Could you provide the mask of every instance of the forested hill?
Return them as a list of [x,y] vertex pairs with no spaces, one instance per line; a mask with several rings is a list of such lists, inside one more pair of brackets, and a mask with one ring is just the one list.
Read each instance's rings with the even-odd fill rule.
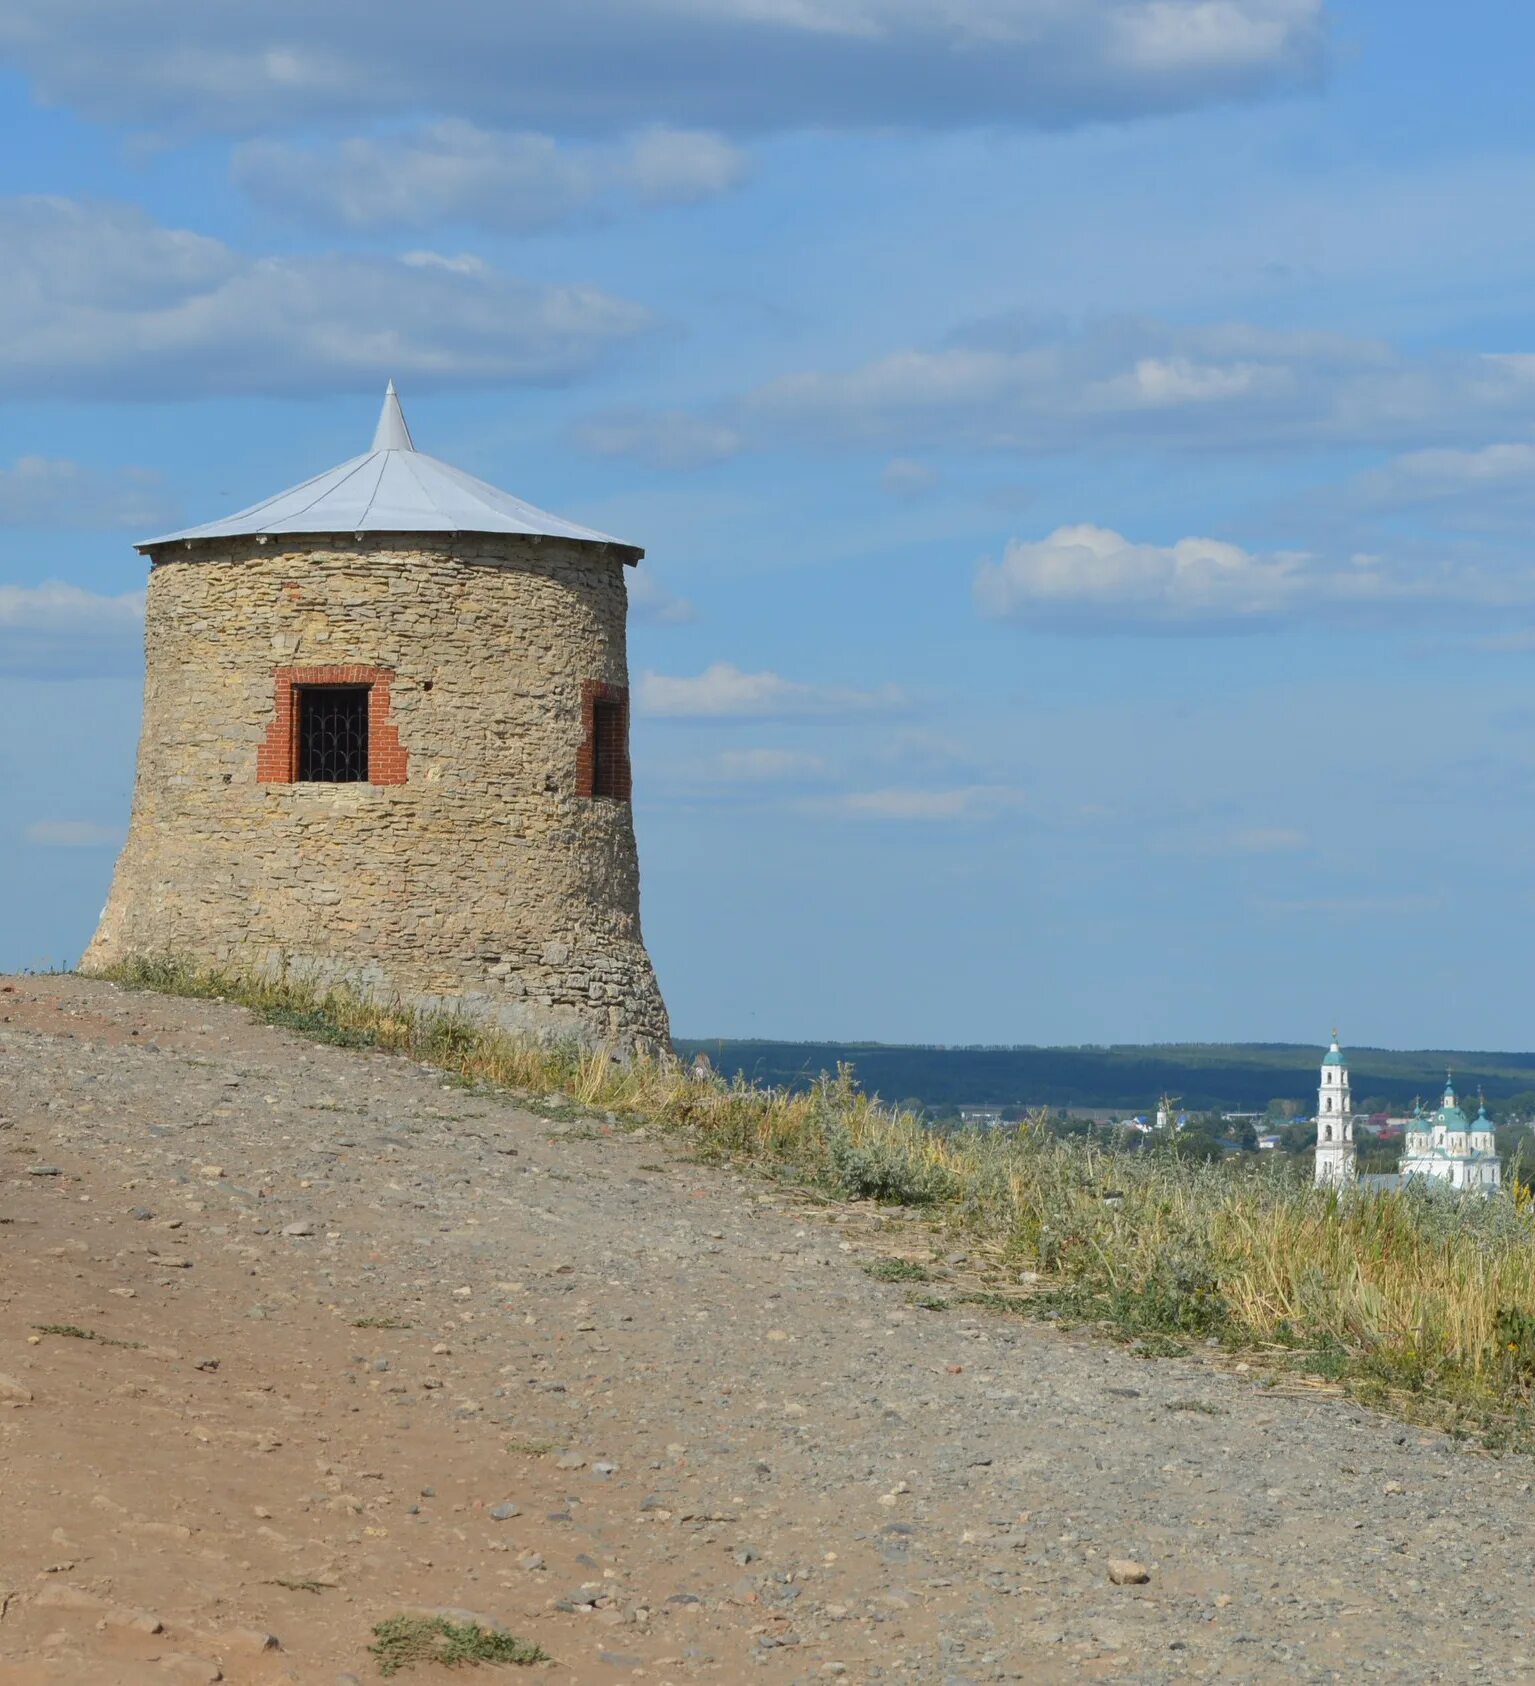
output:
[[[958,1105],[1085,1107],[1145,1111],[1163,1094],[1173,1094],[1187,1109],[1263,1110],[1274,1098],[1314,1103],[1322,1046],[1282,1044],[1179,1044],[1058,1047],[932,1047],[908,1045],[677,1039],[677,1050],[690,1059],[701,1049],[724,1074],[742,1072],[755,1081],[803,1088],[818,1074],[850,1062],[862,1086],[890,1101],[918,1100],[931,1107]],[[1535,1091],[1535,1054],[1430,1050],[1409,1052],[1350,1047],[1347,1052],[1356,1104],[1375,1096],[1405,1107],[1417,1096],[1436,1104],[1449,1068],[1463,1097],[1483,1087],[1490,1102]]]

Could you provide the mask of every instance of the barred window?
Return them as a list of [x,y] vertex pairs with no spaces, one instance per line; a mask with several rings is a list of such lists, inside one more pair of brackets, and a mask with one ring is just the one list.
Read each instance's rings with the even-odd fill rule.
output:
[[627,688],[603,682],[588,682],[583,686],[582,701],[583,740],[578,754],[576,787],[578,795],[629,801],[632,794],[628,739],[629,721]]
[[620,701],[594,700],[592,729],[593,749],[593,796],[612,797],[626,795],[626,760],[624,740],[624,706]]
[[303,686],[298,689],[298,734],[297,779],[302,782],[367,782],[369,778],[369,686]]

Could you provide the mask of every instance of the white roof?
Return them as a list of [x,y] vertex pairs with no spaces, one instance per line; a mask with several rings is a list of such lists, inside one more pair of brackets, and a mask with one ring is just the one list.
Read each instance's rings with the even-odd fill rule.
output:
[[390,532],[525,534],[615,545],[641,556],[640,548],[547,512],[416,449],[391,380],[370,451],[313,478],[221,520],[139,542],[140,551],[175,542],[258,535]]

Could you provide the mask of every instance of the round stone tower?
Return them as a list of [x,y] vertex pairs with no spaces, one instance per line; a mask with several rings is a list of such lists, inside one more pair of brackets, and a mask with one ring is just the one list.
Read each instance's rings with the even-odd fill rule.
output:
[[138,545],[150,557],[145,705],[130,832],[85,970],[136,958],[176,958],[211,967],[291,972],[423,1005],[449,1005],[526,1034],[634,1049],[666,1046],[669,1022],[640,933],[638,865],[630,802],[625,570],[643,551],[539,510],[415,449],[391,383],[371,452],[227,519]]

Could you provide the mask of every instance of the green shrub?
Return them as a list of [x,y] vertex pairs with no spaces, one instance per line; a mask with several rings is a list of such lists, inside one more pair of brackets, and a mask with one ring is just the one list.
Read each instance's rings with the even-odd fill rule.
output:
[[443,1616],[398,1615],[375,1625],[369,1652],[377,1659],[380,1673],[389,1678],[408,1667],[428,1663],[451,1667],[490,1664],[528,1665],[548,1660],[548,1655],[539,1646],[473,1622],[460,1623]]

